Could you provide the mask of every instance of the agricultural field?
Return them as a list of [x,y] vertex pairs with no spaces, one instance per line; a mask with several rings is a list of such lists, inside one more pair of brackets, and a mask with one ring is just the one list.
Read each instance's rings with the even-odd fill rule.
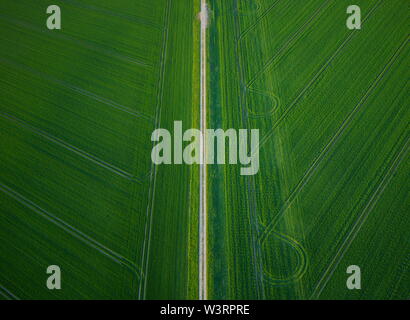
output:
[[[47,29],[48,0],[1,0],[0,11],[0,299],[355,299],[410,299],[410,191],[409,26],[409,0],[83,0],[57,0],[52,3],[62,8],[62,30]],[[241,165],[191,163],[159,165],[152,159],[155,129],[162,128],[174,132],[174,121],[182,121],[183,131],[190,129],[259,129],[260,138],[258,146],[259,171],[253,175],[241,175]],[[361,8],[361,29],[348,29],[346,8],[353,4]],[[361,290],[347,289],[348,268],[353,265],[361,268]],[[61,267],[61,290],[48,290],[48,266]],[[201,142],[201,161],[216,150],[208,151],[204,138]],[[178,142],[174,135],[171,159],[176,159]],[[181,138],[180,148],[192,142]]]
[[[120,0],[54,1],[62,10],[62,30],[46,29],[46,8],[51,4],[44,0],[2,0],[0,6],[0,298],[11,299],[184,299],[197,297],[198,168],[193,166],[153,167],[151,160],[151,134],[156,127],[171,128],[174,120],[182,120],[187,127],[198,127],[198,57],[198,21],[199,1],[185,0]],[[48,290],[46,286],[48,265],[58,265],[62,272],[62,290]]]
[[[340,0],[210,0],[209,57],[209,122],[211,127],[260,129],[260,170],[256,176],[240,176],[238,166],[216,166],[209,169],[209,261],[208,296],[214,299],[409,299],[410,278],[409,153],[409,131],[410,111],[408,106],[409,2],[404,0],[375,1],[365,0],[350,1]],[[346,8],[353,3],[361,7],[362,19],[361,30],[349,30],[346,26]],[[362,290],[346,289],[347,269],[351,264],[361,267]]]

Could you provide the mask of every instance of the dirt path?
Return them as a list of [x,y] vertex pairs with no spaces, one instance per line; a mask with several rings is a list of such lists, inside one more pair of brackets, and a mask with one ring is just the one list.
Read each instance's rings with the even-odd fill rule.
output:
[[206,35],[206,30],[208,22],[208,12],[206,0],[201,0],[201,11],[200,15],[201,23],[200,50],[200,63],[201,67],[200,72],[200,129],[203,134],[204,140],[201,142],[202,160],[200,167],[200,197],[199,220],[199,300],[207,300],[207,182],[206,153],[205,132],[206,128],[207,88],[207,68]]

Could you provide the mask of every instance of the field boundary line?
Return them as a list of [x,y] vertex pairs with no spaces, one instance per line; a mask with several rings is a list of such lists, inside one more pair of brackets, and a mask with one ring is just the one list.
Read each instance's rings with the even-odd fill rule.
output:
[[142,118],[150,122],[154,121],[153,117],[131,109],[116,102],[98,95],[89,91],[73,85],[64,81],[58,79],[53,76],[51,76],[27,66],[9,59],[0,56],[0,61],[8,65],[24,71],[35,75],[45,80],[58,85],[62,87],[78,93],[82,95],[90,98],[103,104],[118,110],[129,114],[137,118]]
[[10,300],[20,300],[20,298],[18,297],[2,285],[0,283],[0,295],[1,295],[7,299]]
[[240,34],[238,41],[242,41],[248,33],[257,27],[260,23],[260,21],[264,19],[266,15],[268,15],[270,12],[281,0],[277,0],[259,16],[257,18],[254,23],[247,28],[243,31]]
[[68,143],[63,140],[52,135],[24,121],[13,115],[0,111],[0,117],[1,117],[10,121],[49,141],[93,163],[110,171],[115,174],[133,182],[140,184],[143,184],[143,181],[136,177],[131,175],[130,173],[89,153]]
[[110,249],[91,237],[51,213],[50,213],[8,186],[0,182],[0,191],[7,195],[45,219],[62,229],[67,233],[81,241],[89,247],[94,249],[98,252],[108,257],[115,262],[125,267],[142,278],[143,274],[137,265],[121,255]]
[[396,51],[383,68],[364,95],[359,101],[355,108],[350,112],[336,132],[322,150],[305,173],[285,202],[276,217],[269,222],[261,236],[260,240],[263,241],[275,227],[279,221],[304,187],[310,180],[316,171],[317,168],[328,154],[333,146],[338,142],[340,138],[349,127],[354,117],[372,94],[386,74],[400,55],[402,51],[406,46],[408,37],[406,39]]
[[395,157],[391,165],[367,203],[365,207],[360,214],[347,236],[342,243],[328,267],[317,284],[311,296],[312,299],[318,298],[332,276],[335,270],[359,232],[370,214],[394,176],[403,160],[405,159],[407,154],[408,155],[410,138],[407,139],[402,148]]
[[104,48],[100,46],[86,40],[80,39],[70,35],[61,33],[52,33],[48,32],[47,33],[48,29],[43,29],[35,26],[25,21],[7,16],[0,13],[0,19],[8,22],[31,31],[39,33],[46,34],[47,37],[51,37],[55,39],[60,39],[66,41],[72,42],[80,47],[89,49],[101,54],[112,57],[125,62],[144,67],[152,68],[155,66],[139,59],[133,58],[126,55],[120,53],[116,53],[108,48]]
[[[154,211],[155,195],[157,170],[157,166],[153,163],[151,165],[149,189],[148,192],[148,203],[146,213],[146,220],[144,234],[145,234],[143,244],[142,246],[143,250],[141,257],[141,264],[142,272],[147,275],[148,273],[148,267],[150,251],[153,215]],[[160,66],[160,72],[158,84],[157,101],[155,116],[155,128],[159,128],[161,121],[161,115],[163,98],[165,78],[166,61],[167,57],[168,43],[170,23],[171,7],[172,0],[166,0],[165,16],[165,20],[163,32],[163,44]],[[141,300],[146,298],[147,276],[145,276],[143,281],[140,281],[138,291],[138,299]],[[156,142],[152,142],[153,147]]]

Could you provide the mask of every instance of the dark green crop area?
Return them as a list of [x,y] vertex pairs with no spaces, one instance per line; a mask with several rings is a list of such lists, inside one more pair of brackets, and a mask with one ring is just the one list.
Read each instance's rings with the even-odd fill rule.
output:
[[[174,121],[183,121],[183,130],[200,127],[200,0],[18,0],[0,0],[0,299],[197,299],[199,290],[199,261],[207,261],[208,299],[410,299],[410,214],[409,0],[207,0],[209,15],[207,34],[207,127],[213,129],[260,129],[259,172],[253,176],[240,176],[241,165],[207,165],[207,259],[198,259],[200,235],[198,225],[200,191],[198,165],[153,165],[151,135],[156,128],[167,128],[173,137]],[[52,4],[60,6],[62,30],[48,30],[46,9]],[[361,30],[347,29],[347,6],[354,4],[361,8]],[[48,265],[61,267],[61,290],[49,290],[46,285]],[[349,290],[346,285],[348,266],[361,267],[361,290]]]
[[[195,59],[198,43],[197,0],[120,0],[54,1],[61,9],[62,30],[48,30],[46,26],[46,8],[52,3],[42,0],[2,0],[0,7],[0,297],[27,299],[98,299],[195,298],[197,294],[197,189],[197,168],[186,166],[153,167],[151,160],[151,133],[158,127],[171,129],[174,120],[182,120],[185,127],[196,127],[198,122],[197,63]],[[62,272],[62,290],[48,290],[46,269],[49,265],[59,265]]]
[[[240,176],[238,166],[215,167],[211,170],[209,255],[210,259],[209,297],[213,298],[266,299],[409,299],[410,280],[409,149],[410,133],[409,84],[409,3],[404,0],[229,0],[223,1],[211,0],[210,57],[209,65],[212,72],[210,83],[210,123],[218,123],[224,128],[241,128],[260,129],[260,169],[257,175],[249,177]],[[362,15],[362,30],[349,30],[346,26],[346,9],[351,3],[360,6]],[[347,268],[350,264],[361,267],[362,290],[347,290]]]

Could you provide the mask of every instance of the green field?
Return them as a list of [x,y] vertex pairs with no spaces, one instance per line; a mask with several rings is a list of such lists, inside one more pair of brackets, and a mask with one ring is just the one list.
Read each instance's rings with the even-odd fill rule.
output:
[[[209,298],[250,299],[409,299],[410,286],[409,269],[410,254],[409,177],[409,128],[410,112],[408,107],[409,47],[408,43],[409,3],[403,0],[380,1],[356,0],[362,11],[362,29],[351,31],[346,26],[346,9],[351,1],[297,0],[288,1],[266,0],[210,0],[212,20],[209,37],[211,78],[210,83],[210,123],[225,128],[256,128],[261,130],[260,159],[260,172],[252,177],[241,177],[237,166],[215,167],[210,174],[210,260]],[[348,265],[359,265],[362,273],[362,290],[347,290],[346,285]]]
[[[46,8],[51,4],[43,0],[4,0],[0,5],[0,234],[0,296],[4,298],[36,299],[104,299],[195,298],[197,294],[197,195],[193,194],[198,188],[197,168],[186,166],[154,167],[151,162],[151,133],[156,127],[171,128],[175,119],[182,120],[187,127],[197,127],[199,110],[194,108],[198,100],[197,86],[198,70],[196,54],[198,43],[198,2],[189,0],[87,1],[70,0],[52,2],[62,9],[62,30],[46,29]],[[48,265],[59,265],[62,271],[62,290],[48,290],[46,286]]]
[[[202,281],[199,270],[202,260],[207,262],[207,299],[410,299],[410,211],[409,4],[406,0],[207,0],[209,15],[207,38],[201,37],[200,0],[57,0],[52,3],[62,8],[62,30],[46,29],[48,0],[1,0],[0,11],[0,299],[198,299]],[[174,121],[183,121],[183,130],[201,127],[201,66],[207,66],[207,128],[260,129],[260,170],[255,176],[240,176],[241,165],[207,165],[207,257],[200,257],[200,199],[206,196],[201,187],[199,165],[153,165],[151,133],[158,127],[173,131]],[[346,8],[352,4],[361,6],[362,30],[348,30]],[[46,285],[49,265],[59,265],[62,273],[62,290],[49,290]],[[354,264],[361,268],[361,291],[346,288],[347,267]],[[200,39],[206,40],[206,63],[201,64]]]

